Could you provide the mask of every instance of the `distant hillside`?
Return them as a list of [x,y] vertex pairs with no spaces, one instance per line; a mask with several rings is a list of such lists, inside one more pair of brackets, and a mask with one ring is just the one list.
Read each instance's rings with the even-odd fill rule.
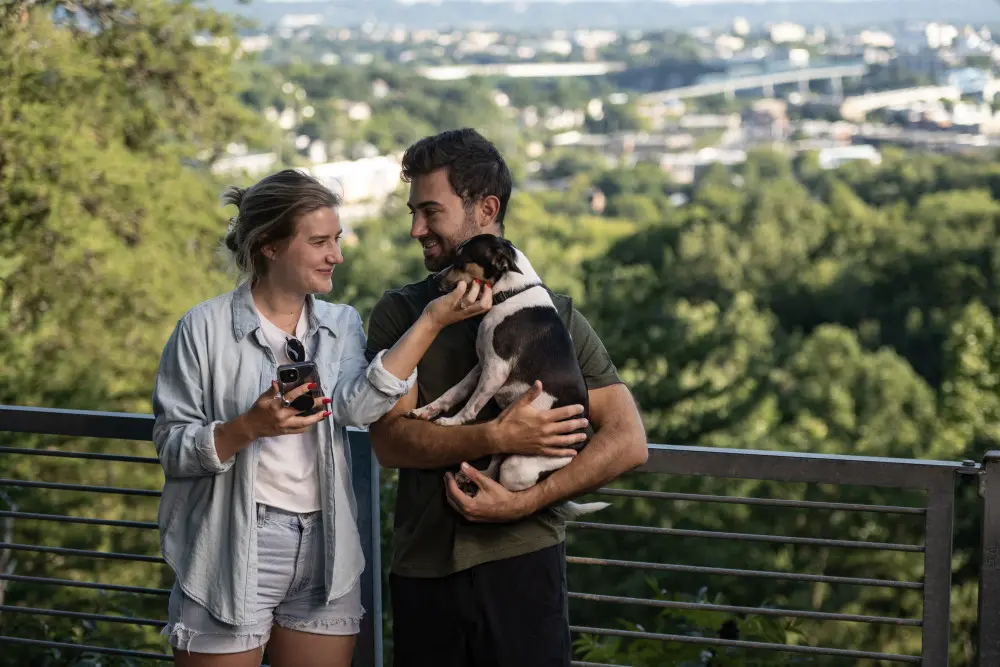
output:
[[476,2],[468,0],[445,0],[439,3],[400,4],[391,0],[271,1],[253,0],[246,6],[234,0],[208,0],[209,4],[223,11],[239,13],[266,24],[272,24],[285,14],[323,14],[328,25],[353,26],[369,21],[401,25],[412,28],[462,28],[481,27],[513,29],[639,28],[652,29],[685,28],[701,25],[721,26],[729,24],[733,16],[745,16],[753,25],[784,20],[829,27],[885,24],[898,21],[937,20],[967,24],[1000,23],[1000,2],[994,0],[793,0],[762,2],[705,2],[683,5],[657,0],[581,0],[572,3],[548,1],[522,2]]

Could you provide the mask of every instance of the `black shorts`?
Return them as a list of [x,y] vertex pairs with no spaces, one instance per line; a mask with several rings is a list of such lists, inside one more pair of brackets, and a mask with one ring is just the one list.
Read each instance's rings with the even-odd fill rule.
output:
[[571,641],[569,629],[564,543],[535,552],[484,564],[441,578],[418,578],[390,575],[390,593],[393,616],[393,667],[569,667],[571,662]]

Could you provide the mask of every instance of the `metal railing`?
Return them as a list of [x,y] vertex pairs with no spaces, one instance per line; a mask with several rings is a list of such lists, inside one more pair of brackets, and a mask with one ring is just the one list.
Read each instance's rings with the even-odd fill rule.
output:
[[[365,431],[351,430],[350,449],[353,480],[357,499],[359,530],[366,561],[361,581],[362,604],[368,612],[363,618],[355,650],[354,666],[369,667],[382,664],[381,545],[379,529],[379,470]],[[148,415],[0,406],[0,433],[22,433],[151,442],[153,418]],[[26,576],[0,571],[0,587],[7,582],[24,584],[79,588],[161,597],[164,617],[170,589],[80,581],[48,576]],[[114,552],[16,543],[0,540],[0,557],[5,552],[30,552],[72,557],[105,559],[166,565],[159,555]],[[160,491],[114,486],[72,484],[46,480],[0,479],[0,488],[26,488],[158,498]],[[122,623],[160,628],[166,625],[164,618],[137,618],[128,616],[78,612],[0,604],[0,614],[26,614],[70,618],[85,622]],[[58,649],[166,661],[174,660],[167,654],[35,639],[30,637],[0,636],[0,643],[29,645],[44,649]],[[157,457],[10,447],[0,447],[0,456],[13,454],[160,466]],[[0,519],[83,524],[155,531],[157,523],[22,512],[15,510],[0,510]]]
[[[734,506],[796,512],[869,513],[884,517],[907,517],[922,522],[924,540],[916,544],[816,536],[782,535],[668,526],[631,525],[585,520],[568,523],[571,541],[584,532],[601,531],[654,538],[738,541],[761,549],[784,544],[803,548],[909,553],[922,562],[922,577],[894,579],[810,572],[727,567],[709,563],[657,562],[569,554],[566,561],[573,569],[599,566],[618,572],[645,572],[734,578],[838,587],[878,588],[914,592],[920,595],[922,614],[914,619],[862,610],[855,613],[635,597],[571,590],[570,598],[581,603],[632,605],[643,609],[718,612],[730,614],[916,628],[921,632],[920,654],[860,650],[721,637],[572,625],[573,634],[701,645],[708,649],[731,648],[871,660],[886,664],[916,664],[945,667],[949,664],[950,604],[956,483],[963,474],[978,477],[982,511],[982,565],[979,578],[979,667],[1000,665],[1000,508],[993,499],[1000,494],[1000,452],[987,455],[984,464],[789,453],[769,451],[651,445],[648,463],[636,472],[679,477],[858,487],[914,492],[915,504],[877,504],[607,488],[597,493],[625,499]],[[367,609],[353,664],[363,667],[382,665],[382,614],[379,506],[379,469],[364,431],[350,430],[353,473],[366,566],[362,581],[362,602]],[[150,441],[152,422],[151,416],[0,406],[0,432]],[[0,564],[5,553],[41,553],[59,557],[164,564],[159,555],[16,542],[3,536],[4,522],[79,524],[153,532],[154,522],[24,512],[15,508],[0,510]],[[169,589],[73,579],[49,572],[36,576],[0,571],[0,585],[70,587],[159,597],[164,613]],[[84,623],[121,623],[160,628],[166,623],[161,616],[154,618],[11,605],[0,600],[0,617],[9,614],[60,617]],[[36,489],[155,498],[159,491],[111,485],[84,485],[55,480],[23,479],[0,479],[0,505],[5,488]],[[158,466],[156,457],[42,448],[0,447],[0,455],[52,457]],[[0,642],[170,661],[168,654],[5,635]],[[580,667],[599,663],[575,662]]]
[[[921,619],[868,614],[825,613],[801,609],[784,609],[632,599],[627,602],[671,608],[818,620],[919,627],[922,631],[922,649],[919,655],[852,650],[816,646],[780,644],[729,639],[576,627],[577,632],[716,646],[797,653],[807,655],[876,660],[896,664],[919,664],[947,667],[949,658],[950,602],[952,567],[953,515],[957,474],[979,474],[981,467],[972,461],[959,463],[866,457],[787,453],[770,451],[654,445],[643,471],[674,475],[916,490],[923,493],[923,506],[881,505],[735,497],[731,496],[603,489],[604,494],[703,503],[721,503],[815,511],[866,512],[887,515],[909,515],[923,517],[924,544],[904,544],[857,540],[587,523],[570,523],[573,528],[636,532],[641,534],[811,546],[853,550],[874,550],[921,554],[924,574],[920,580],[894,580],[800,572],[785,572],[569,556],[568,563],[610,566],[654,571],[743,578],[753,578],[920,591],[923,611]],[[573,593],[573,598],[625,602],[614,598]]]

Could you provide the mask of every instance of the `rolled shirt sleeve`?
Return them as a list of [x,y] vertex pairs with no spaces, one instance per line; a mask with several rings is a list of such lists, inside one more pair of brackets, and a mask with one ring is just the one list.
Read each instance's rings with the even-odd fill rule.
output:
[[154,417],[153,441],[165,475],[172,477],[186,477],[210,475],[227,471],[234,464],[235,456],[224,462],[220,460],[215,447],[214,429],[222,421],[210,420],[204,411],[202,369],[199,357],[199,346],[186,320],[181,319],[164,348],[157,373],[152,400]]
[[355,309],[349,308],[349,324],[342,333],[344,347],[331,405],[332,416],[337,423],[348,426],[366,427],[380,418],[394,407],[396,403],[412,389],[417,377],[416,369],[405,379],[398,378],[383,367],[382,360],[387,350],[382,350],[369,362],[365,354],[367,343],[360,316]]

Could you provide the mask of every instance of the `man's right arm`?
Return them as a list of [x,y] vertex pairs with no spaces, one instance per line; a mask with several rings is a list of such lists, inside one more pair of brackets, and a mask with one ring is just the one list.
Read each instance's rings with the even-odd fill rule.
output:
[[440,426],[431,422],[410,418],[405,415],[416,407],[418,386],[414,385],[408,394],[398,401],[391,411],[369,426],[372,445],[380,464],[387,468],[408,468],[431,469],[448,467],[464,461],[473,460],[497,452],[493,432],[493,422],[448,427]]
[[579,405],[540,411],[530,405],[542,391],[541,383],[536,384],[492,421],[472,425],[444,426],[406,416],[407,412],[416,407],[416,386],[394,406],[391,411],[369,427],[373,448],[382,467],[432,469],[449,467],[493,454],[511,454],[544,455],[558,457],[574,456],[578,453],[572,447],[586,439],[586,435],[575,431],[585,428],[588,422],[583,418],[573,418],[582,413],[583,407]]
[[[448,467],[496,453],[540,454],[554,456],[572,456],[577,452],[570,448],[586,439],[585,434],[572,433],[586,426],[586,420],[570,418],[582,414],[583,406],[571,406],[543,411],[532,408],[529,403],[540,393],[541,387],[537,385],[494,420],[483,423],[455,426],[441,426],[431,422],[407,417],[408,412],[417,407],[418,386],[414,385],[408,393],[384,416],[369,426],[372,445],[380,464],[387,468],[435,469]],[[410,325],[401,303],[391,303],[392,296],[386,294],[375,306],[370,317],[366,356],[372,358],[381,350],[391,347]]]

